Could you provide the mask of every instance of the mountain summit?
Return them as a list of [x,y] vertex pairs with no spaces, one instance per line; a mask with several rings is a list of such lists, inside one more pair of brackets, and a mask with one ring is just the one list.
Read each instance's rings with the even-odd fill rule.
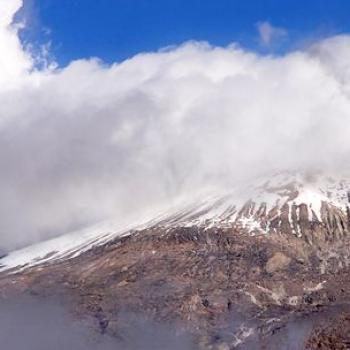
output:
[[226,193],[209,197],[201,200],[197,200],[188,205],[184,205],[171,213],[166,214],[155,224],[167,227],[188,227],[192,226],[229,228],[252,235],[278,233],[293,234],[299,237],[305,236],[312,243],[312,233],[322,231],[327,238],[341,236],[347,233],[349,220],[349,202],[350,180],[320,175],[304,175],[296,173],[277,173],[269,177],[263,177],[254,182],[242,185]]

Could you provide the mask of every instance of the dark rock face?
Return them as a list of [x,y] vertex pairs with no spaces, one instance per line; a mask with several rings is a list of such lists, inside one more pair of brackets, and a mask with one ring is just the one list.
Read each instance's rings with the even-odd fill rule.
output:
[[[287,230],[280,230],[270,235],[248,236],[234,229],[189,227],[163,229],[154,227],[94,248],[75,258],[39,265],[11,275],[3,273],[0,279],[0,288],[3,299],[26,293],[44,296],[60,295],[69,299],[73,312],[80,317],[90,316],[95,319],[96,330],[120,338],[127,329],[122,316],[125,312],[138,314],[163,324],[174,325],[191,333],[195,338],[200,349],[307,349],[323,348],[317,344],[329,344],[328,339],[336,338],[340,346],[347,346],[348,339],[338,334],[335,327],[327,326],[324,322],[337,316],[335,310],[341,309],[346,315],[336,318],[339,325],[348,323],[346,310],[350,302],[350,255],[348,235],[340,230],[347,223],[335,211],[333,217],[327,212],[327,219],[332,232],[328,233],[327,228],[302,222],[309,216],[303,207],[298,216],[305,239],[301,239]],[[286,214],[282,211],[278,227],[287,227]],[[287,347],[286,340],[298,347]]]
[[314,330],[312,335],[309,339],[306,345],[307,349],[342,350],[346,350],[350,348],[350,313],[346,313],[339,311],[339,315],[326,322],[325,321],[326,325],[320,326]]

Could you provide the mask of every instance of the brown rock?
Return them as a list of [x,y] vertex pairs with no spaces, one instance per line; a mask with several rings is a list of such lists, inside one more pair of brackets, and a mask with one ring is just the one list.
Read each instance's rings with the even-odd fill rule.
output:
[[128,282],[125,280],[122,281],[118,283],[118,287],[122,287],[128,285]]
[[291,259],[282,253],[281,252],[277,252],[269,259],[266,265],[266,271],[269,273],[273,273],[277,271],[283,270],[286,268],[287,268],[291,261]]

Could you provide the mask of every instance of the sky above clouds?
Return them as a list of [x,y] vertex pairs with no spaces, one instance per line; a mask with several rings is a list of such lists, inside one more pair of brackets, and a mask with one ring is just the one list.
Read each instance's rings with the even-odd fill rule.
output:
[[214,1],[188,0],[154,0],[150,1],[138,0],[39,0],[25,0],[24,14],[29,25],[26,31],[22,33],[23,38],[33,43],[52,41],[51,51],[62,66],[74,59],[90,57],[98,57],[109,63],[126,59],[142,51],[153,51],[169,45],[179,45],[187,40],[207,41],[214,45],[225,46],[233,42],[237,42],[247,49],[269,52],[271,48],[262,45],[256,31],[256,24],[266,22],[276,28],[288,30],[288,36],[271,47],[275,53],[282,53],[294,48],[298,48],[313,40],[350,31],[350,23],[348,19],[350,4],[348,0],[310,0],[306,1],[296,0],[218,0]]
[[[208,187],[228,188],[237,181],[264,172],[280,169],[325,169],[330,172],[346,171],[350,145],[350,99],[350,36],[343,34],[312,41],[302,47],[273,55],[249,49],[236,42],[223,46],[204,41],[187,41],[178,45],[139,53],[123,61],[90,57],[80,41],[75,44],[80,54],[69,53],[64,57],[73,57],[70,61],[54,59],[49,45],[39,46],[19,37],[19,29],[34,20],[24,21],[23,13],[35,13],[27,9],[14,19],[22,4],[21,0],[0,0],[0,132],[0,247],[9,250],[106,219],[130,219],[152,209],[167,205],[183,193],[191,195]],[[270,49],[291,37],[291,29],[262,18],[251,23],[258,45]],[[70,22],[64,22],[63,26],[70,28]],[[82,3],[74,0],[74,7]],[[55,5],[44,1],[47,7]]]

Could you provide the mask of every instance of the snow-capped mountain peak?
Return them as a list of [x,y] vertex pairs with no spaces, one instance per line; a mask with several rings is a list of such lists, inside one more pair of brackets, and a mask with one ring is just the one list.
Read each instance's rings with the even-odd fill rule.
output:
[[333,219],[345,227],[345,218],[349,201],[350,182],[345,179],[319,175],[305,175],[298,173],[279,173],[266,177],[261,177],[252,183],[240,185],[230,191],[212,195],[204,199],[198,199],[187,205],[182,204],[176,209],[160,218],[156,224],[167,227],[190,226],[217,227],[232,228],[238,230],[243,230],[250,234],[271,233],[278,231],[300,235],[304,232],[303,222],[324,224],[330,227],[329,218],[330,211],[332,211]]
[[245,234],[252,236],[258,235],[281,234],[293,235],[305,239],[311,244],[318,239],[329,240],[349,234],[349,199],[350,181],[341,177],[327,176],[320,174],[312,175],[288,172],[278,172],[271,175],[261,177],[251,182],[240,184],[228,191],[213,191],[212,193],[180,200],[178,204],[167,209],[156,215],[125,225],[110,222],[72,233],[13,252],[0,261],[3,270],[14,268],[32,266],[62,259],[73,258],[95,246],[102,245],[116,238],[149,229],[164,229],[164,232],[183,227],[197,227],[204,230],[216,228],[230,230],[234,233]]

